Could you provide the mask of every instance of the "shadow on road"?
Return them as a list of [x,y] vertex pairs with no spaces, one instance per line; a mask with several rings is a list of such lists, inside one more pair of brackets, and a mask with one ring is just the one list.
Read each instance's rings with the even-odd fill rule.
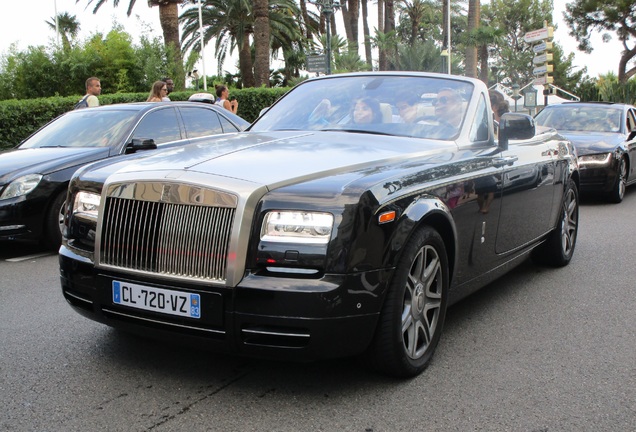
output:
[[25,256],[36,255],[53,255],[57,254],[57,250],[48,249],[38,244],[22,242],[0,241],[0,260],[14,259]]

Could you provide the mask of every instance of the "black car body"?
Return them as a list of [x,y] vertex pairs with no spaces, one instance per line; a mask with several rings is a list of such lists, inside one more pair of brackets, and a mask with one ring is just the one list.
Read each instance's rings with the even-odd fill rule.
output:
[[636,118],[636,108],[631,105],[616,103],[592,102],[569,102],[557,105],[549,105],[536,115],[537,125],[552,127],[573,143],[577,151],[579,162],[582,193],[600,193],[611,202],[618,203],[622,201],[627,186],[636,182]]
[[0,240],[19,240],[42,241],[50,247],[58,248],[61,242],[62,207],[70,178],[77,168],[93,161],[131,153],[141,149],[182,145],[190,139],[201,136],[240,131],[249,125],[245,120],[227,111],[208,104],[187,103],[140,103],[111,105],[69,112],[57,118],[40,129],[15,148],[0,153]]
[[[304,81],[278,101],[244,132],[154,154],[133,163],[100,162],[77,172],[70,184],[66,236],[59,253],[62,293],[76,311],[98,322],[161,338],[172,338],[243,355],[308,360],[365,353],[372,365],[395,376],[418,374],[427,364],[439,339],[447,306],[495,279],[534,253],[536,258],[557,266],[568,264],[573,254],[578,224],[578,169],[573,147],[553,130],[535,135],[533,118],[520,114],[506,114],[500,124],[499,140],[493,134],[493,121],[487,90],[482,81],[445,75],[397,72],[335,75]],[[459,130],[426,115],[418,123],[404,124],[392,114],[391,104],[397,90],[405,88],[423,95],[452,87],[463,99]],[[388,108],[380,123],[362,125],[350,123],[349,106],[360,96],[372,97]],[[319,106],[329,106],[326,116],[315,116]]]

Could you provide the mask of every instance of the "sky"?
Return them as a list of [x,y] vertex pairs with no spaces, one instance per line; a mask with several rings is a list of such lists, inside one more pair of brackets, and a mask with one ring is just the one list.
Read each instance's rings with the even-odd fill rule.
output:
[[[162,37],[158,7],[148,8],[146,0],[137,0],[131,17],[125,16],[129,0],[120,0],[118,8],[113,7],[111,0],[101,7],[97,15],[92,14],[92,6],[86,7],[89,0],[44,0],[12,1],[4,0],[3,13],[3,22],[0,28],[0,55],[5,54],[12,43],[16,43],[19,50],[25,49],[30,45],[48,45],[56,42],[55,32],[44,22],[53,19],[56,9],[58,14],[66,12],[76,16],[81,25],[79,38],[84,39],[96,31],[107,33],[115,22],[122,24],[127,32],[137,41],[142,34]],[[587,74],[593,77],[610,72],[617,74],[622,46],[615,36],[611,42],[603,43],[600,34],[595,33],[592,39],[594,52],[590,55],[578,51],[576,40],[568,35],[568,29],[562,18],[562,14],[565,9],[566,0],[553,0],[555,9],[552,17],[557,25],[554,40],[563,47],[565,53],[575,52],[574,67],[587,67]],[[206,50],[205,65],[198,63],[199,72],[203,71],[203,65],[208,76],[216,74],[217,65],[214,59],[212,48],[208,46]],[[224,64],[224,70],[235,71],[234,63],[229,60]]]

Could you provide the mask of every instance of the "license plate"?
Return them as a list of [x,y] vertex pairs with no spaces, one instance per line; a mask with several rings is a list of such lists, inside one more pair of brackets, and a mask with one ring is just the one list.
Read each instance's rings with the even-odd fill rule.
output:
[[187,293],[171,290],[117,281],[112,281],[113,302],[117,304],[145,310],[186,317],[200,319],[201,313],[200,294]]

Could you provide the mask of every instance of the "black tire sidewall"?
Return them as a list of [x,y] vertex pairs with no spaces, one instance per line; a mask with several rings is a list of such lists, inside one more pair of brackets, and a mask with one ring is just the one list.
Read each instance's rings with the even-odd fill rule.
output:
[[[390,375],[400,377],[412,377],[423,371],[430,361],[440,338],[445,318],[448,299],[449,273],[448,260],[444,243],[437,231],[430,227],[424,226],[415,232],[405,247],[402,255],[399,260],[384,303],[373,348],[376,368]],[[437,325],[428,348],[422,357],[415,360],[410,358],[406,353],[402,339],[402,314],[404,297],[408,276],[415,257],[419,250],[426,245],[433,246],[436,250],[441,262],[443,282],[441,303]]]
[[47,212],[44,226],[43,241],[43,246],[50,249],[58,249],[61,243],[62,237],[59,225],[59,218],[60,210],[66,199],[66,191],[57,193],[57,194],[53,200],[52,200]]

